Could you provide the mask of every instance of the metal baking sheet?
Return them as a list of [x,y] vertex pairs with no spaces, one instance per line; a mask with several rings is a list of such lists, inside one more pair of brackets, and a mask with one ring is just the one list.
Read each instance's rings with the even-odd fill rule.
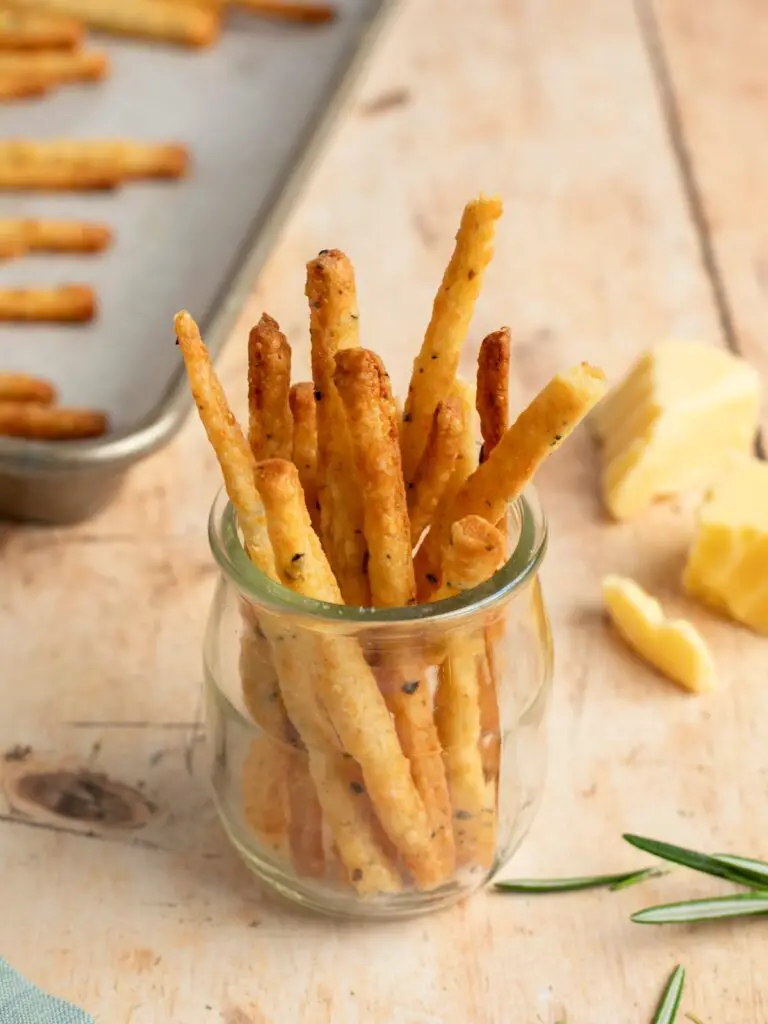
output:
[[297,25],[242,14],[229,17],[219,45],[202,52],[90,34],[89,45],[108,51],[114,64],[111,77],[101,84],[63,87],[48,99],[0,107],[3,138],[116,138],[184,142],[192,153],[192,173],[179,182],[132,182],[111,194],[0,194],[0,215],[68,217],[102,221],[113,227],[117,241],[108,252],[94,257],[32,257],[0,263],[0,282],[6,286],[79,282],[93,286],[99,298],[99,316],[89,325],[3,325],[0,329],[0,369],[43,375],[58,385],[62,403],[98,408],[108,413],[113,431],[106,438],[88,442],[43,444],[0,438],[0,516],[60,521],[83,518],[107,501],[125,467],[169,439],[190,408],[178,350],[171,342],[173,313],[186,306],[199,320],[214,354],[226,336],[251,285],[298,182],[385,14],[395,0],[341,0],[339,18],[324,26]]

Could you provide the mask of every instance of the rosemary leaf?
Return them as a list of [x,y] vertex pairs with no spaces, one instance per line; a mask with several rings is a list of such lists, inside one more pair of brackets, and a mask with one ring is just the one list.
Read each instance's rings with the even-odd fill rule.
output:
[[[752,888],[756,887],[756,869],[752,869],[751,875],[726,862],[722,857],[711,856],[671,844],[631,834],[625,834],[623,838],[632,845],[641,850],[663,859],[709,875],[721,878],[736,884]],[[768,889],[768,876],[762,884]]]
[[646,868],[627,875],[621,880],[616,882],[610,886],[611,891],[618,891],[629,887],[652,878],[661,877],[669,873],[669,870],[654,868]]
[[694,1024],[705,1024],[699,1017],[692,1013],[689,1012],[685,1014],[686,1018]]
[[[744,884],[748,884],[757,889],[768,889],[768,863],[753,859],[730,854],[717,854],[713,856],[715,860],[741,875],[745,880]],[[747,882],[748,877],[752,879],[751,883]]]
[[768,892],[753,893],[703,899],[654,906],[640,910],[630,917],[633,922],[645,924],[667,924],[695,922],[768,914]]
[[679,964],[672,973],[666,987],[651,1024],[672,1024],[676,1019],[677,1013],[681,999],[685,980],[685,969]]
[[556,879],[523,879],[503,881],[495,883],[494,888],[499,891],[510,893],[529,894],[568,892],[599,888],[616,888],[625,884],[629,885],[642,880],[648,874],[656,869],[650,868],[623,873]]

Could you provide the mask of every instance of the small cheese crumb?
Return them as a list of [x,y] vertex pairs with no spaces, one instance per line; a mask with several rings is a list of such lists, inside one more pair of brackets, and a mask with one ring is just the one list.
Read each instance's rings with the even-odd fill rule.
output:
[[603,599],[611,621],[621,636],[631,648],[666,677],[689,691],[700,692],[714,689],[716,672],[712,656],[704,640],[694,626],[684,620],[666,618],[660,604],[631,579],[611,575],[604,578],[602,585]]

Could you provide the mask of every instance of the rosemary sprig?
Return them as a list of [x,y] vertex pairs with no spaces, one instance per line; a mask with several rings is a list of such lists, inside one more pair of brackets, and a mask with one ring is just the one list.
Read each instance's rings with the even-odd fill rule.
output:
[[643,924],[670,924],[707,921],[768,914],[768,892],[753,893],[694,900],[654,906],[642,909],[630,916],[632,921]]
[[632,834],[625,834],[623,838],[637,848],[667,861],[682,865],[696,871],[724,879],[733,883],[755,889],[768,889],[768,865],[758,861],[726,855],[709,855],[667,843]]
[[653,867],[629,872],[557,879],[522,879],[497,882],[494,886],[496,890],[509,893],[532,894],[571,892],[600,888],[609,888],[613,890],[630,886],[660,873]]
[[681,999],[685,980],[685,969],[679,964],[672,973],[653,1018],[652,1024],[672,1024],[676,1019],[677,1013]]

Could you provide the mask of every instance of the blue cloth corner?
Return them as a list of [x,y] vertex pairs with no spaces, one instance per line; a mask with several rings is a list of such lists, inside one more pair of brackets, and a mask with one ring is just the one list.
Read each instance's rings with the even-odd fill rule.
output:
[[96,1024],[93,1017],[68,1003],[45,994],[13,970],[7,962],[0,958],[0,1024]]

